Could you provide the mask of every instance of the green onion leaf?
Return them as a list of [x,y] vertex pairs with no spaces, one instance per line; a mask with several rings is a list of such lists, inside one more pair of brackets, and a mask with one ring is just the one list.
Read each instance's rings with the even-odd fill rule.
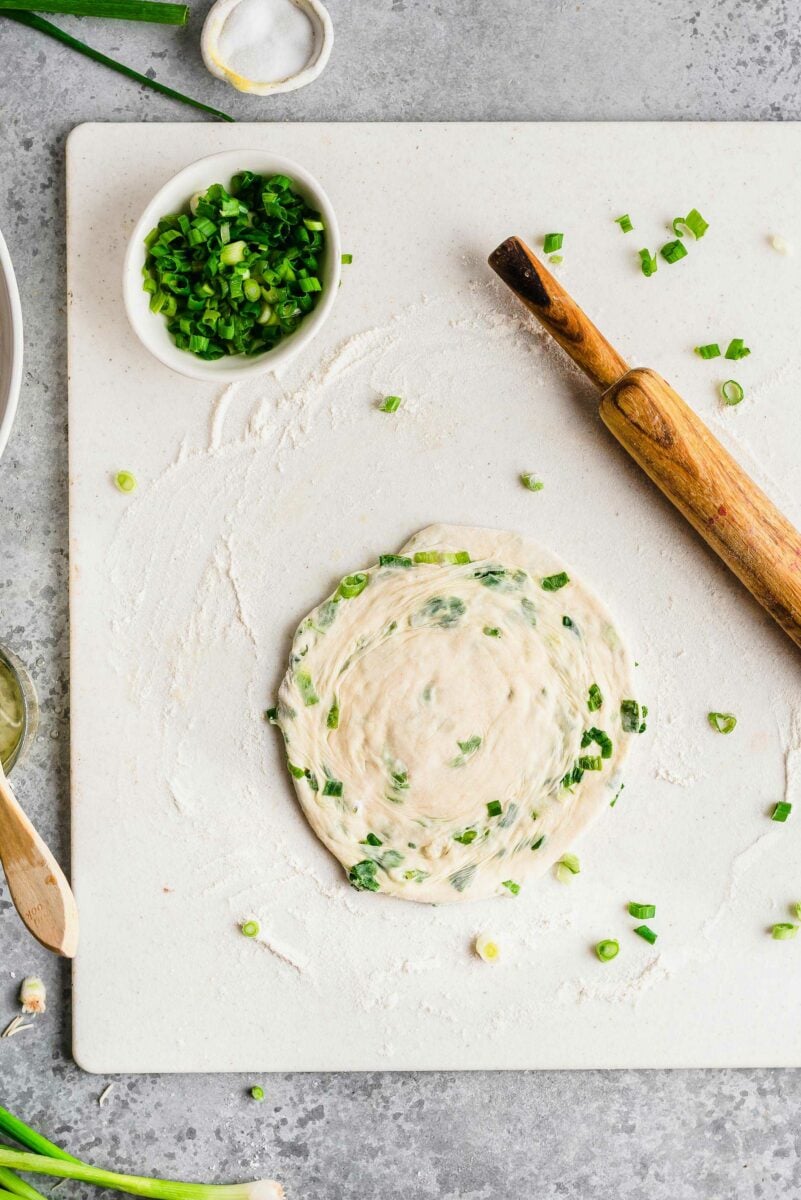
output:
[[502,805],[500,801],[494,800],[487,803],[487,810],[489,818],[500,816],[502,813]]
[[681,241],[676,240],[665,244],[661,249],[660,252],[665,261],[672,264],[687,256],[687,249]]
[[291,761],[287,760],[287,766],[290,773],[296,779],[304,778],[306,775],[306,770],[303,768],[292,763]]
[[542,835],[541,837],[533,842],[531,846],[532,851],[535,851],[540,848],[543,844],[545,840],[545,835]]
[[[587,706],[590,712],[598,711],[603,705],[603,697],[599,687],[595,682],[589,687]],[[564,624],[565,618],[562,619]],[[571,619],[567,618],[568,622]]]
[[578,766],[581,771],[597,771],[602,769],[602,760],[601,756],[581,756],[578,760]]
[[631,916],[637,919],[652,919],[655,915],[656,909],[654,905],[630,902],[628,906],[628,910]]
[[508,889],[512,895],[518,895],[521,889],[521,885],[511,879],[502,882],[502,886]]
[[544,236],[543,245],[543,252],[547,255],[553,254],[561,249],[563,245],[564,233],[550,233]]
[[702,359],[708,360],[721,356],[720,344],[714,343],[694,347],[695,351]]
[[533,492],[536,492],[544,488],[544,483],[540,481],[531,473],[521,473],[520,480],[524,487]]
[[792,806],[791,802],[781,801],[776,804],[773,812],[771,816],[771,820],[783,823],[786,822],[792,810]]
[[411,557],[391,554],[379,555],[379,566],[383,567],[402,568],[409,568],[413,566],[413,561]]
[[327,728],[334,730],[338,728],[339,724],[339,718],[340,712],[338,703],[335,699],[327,715],[326,722]]
[[375,847],[379,847],[384,844],[381,839],[377,837],[374,833],[369,832],[360,844],[367,844]]
[[751,352],[749,348],[745,346],[743,338],[736,338],[731,340],[725,354],[726,359],[735,360],[735,361],[749,356]]
[[353,260],[353,255],[349,253],[343,253],[341,256],[341,263],[344,265],[348,265],[352,264]]
[[43,12],[51,14],[67,14],[90,17],[129,20],[174,25],[186,25],[188,17],[188,7],[183,4],[158,2],[154,0],[0,0],[0,12],[10,9]]
[[646,925],[642,925],[635,928],[634,932],[652,945],[656,942],[658,935]]
[[625,214],[615,219],[615,221],[619,226],[622,232],[627,233],[633,230],[634,227],[628,214]]
[[295,672],[295,682],[301,695],[304,705],[308,707],[318,703],[319,699],[310,676],[307,672]]
[[453,834],[453,840],[464,845],[469,845],[478,837],[476,829],[470,828],[458,834]]
[[772,937],[776,940],[788,940],[794,938],[798,931],[798,927],[790,923],[778,923],[773,925],[772,930]]
[[672,224],[674,232],[679,237],[683,237],[685,230],[690,232],[696,240],[700,239],[706,232],[709,226],[697,209],[692,208],[685,218],[679,217],[675,218]]
[[118,490],[124,493],[131,493],[137,488],[137,481],[134,475],[127,471],[119,471],[115,476],[114,481]]
[[[640,707],[637,701],[632,699],[625,699],[621,701],[620,710],[622,727],[625,732],[635,733],[644,731],[640,728]],[[643,715],[648,711],[643,708]]]
[[607,962],[612,960],[618,955],[620,947],[618,941],[613,939],[607,939],[598,942],[595,948],[596,954],[598,958],[601,962]]
[[330,778],[325,781],[323,788],[322,795],[329,797],[342,797],[343,793],[343,782]]
[[376,878],[378,863],[371,859],[366,859],[354,865],[348,874],[349,883],[357,890],[365,890],[373,892],[380,890],[380,886]]
[[711,727],[716,731],[723,734],[728,734],[732,732],[737,723],[737,719],[732,713],[710,712],[706,716]]
[[484,626],[483,631],[484,635],[494,638],[498,638],[502,637],[500,628],[488,626]]
[[736,406],[744,399],[744,389],[736,380],[730,379],[724,382],[720,388],[720,392],[724,401],[727,406]]
[[644,276],[649,277],[656,273],[658,265],[657,259],[655,255],[652,256],[647,249],[642,249],[638,252],[641,263],[641,269]]
[[576,874],[580,873],[580,862],[576,855],[568,853],[562,856],[555,866],[554,871],[556,879],[562,883],[568,883]]
[[378,405],[380,411],[391,413],[397,412],[402,403],[402,398],[398,396],[393,395],[391,396],[386,396]]
[[548,260],[550,264],[557,265],[561,264],[565,260],[561,254],[555,254],[550,256]]
[[367,585],[369,581],[369,577],[366,573],[360,572],[345,577],[341,582],[337,591],[336,596],[343,599],[350,599],[360,595]]
[[561,572],[541,579],[540,584],[543,590],[553,592],[558,590],[565,586],[570,582],[569,577],[565,572]]

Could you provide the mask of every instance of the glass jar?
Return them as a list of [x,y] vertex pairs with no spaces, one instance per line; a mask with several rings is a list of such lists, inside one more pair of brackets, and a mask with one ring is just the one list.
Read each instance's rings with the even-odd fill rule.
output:
[[25,666],[9,648],[0,643],[0,760],[7,775],[17,763],[24,759],[34,739],[38,727],[39,715],[38,703],[33,682]]

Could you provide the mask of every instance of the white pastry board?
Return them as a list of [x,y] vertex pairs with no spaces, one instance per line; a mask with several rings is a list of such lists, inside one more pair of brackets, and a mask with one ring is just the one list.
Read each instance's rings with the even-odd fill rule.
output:
[[[801,129],[796,125],[83,125],[68,146],[73,802],[73,871],[83,926],[75,977],[75,1057],[90,1071],[168,1071],[801,1065],[801,1027],[791,1013],[801,982],[801,942],[774,942],[767,931],[801,898],[800,655],[627,460],[599,423],[591,389],[536,332],[488,273],[485,257],[504,236],[566,231],[561,278],[627,358],[661,370],[798,524],[800,259],[780,257],[767,240],[776,231],[801,250]],[[434,520],[515,529],[554,547],[617,612],[639,662],[639,695],[652,709],[619,802],[578,845],[583,871],[568,888],[546,877],[513,900],[432,908],[354,892],[302,821],[283,769],[279,738],[264,723],[295,624],[338,580]],[[329,190],[353,261],[325,331],[286,374],[226,391],[171,375],[142,349],[124,320],[119,283],[126,238],[142,207],[164,180],[197,156],[235,147],[266,147],[304,162]],[[665,223],[697,204],[712,226],[687,259],[646,279],[638,272],[636,249],[666,241]],[[742,335],[754,351],[743,363],[701,362],[692,346]],[[628,900],[657,904],[655,948],[633,935]],[[478,930],[496,934],[505,960],[492,968],[470,954]],[[731,374],[742,381],[748,397],[738,409],[720,409],[715,386]],[[708,710],[734,710],[740,723],[728,738],[708,729]],[[124,498],[109,481],[120,467],[136,473],[139,491]],[[622,948],[613,964],[596,962],[593,943],[614,936]],[[382,393],[402,394],[406,406],[392,417],[374,409]],[[799,806],[785,826],[766,815],[785,795]],[[251,914],[261,922],[263,941],[245,940],[236,923]],[[521,469],[538,472],[546,489],[533,495],[516,483]],[[637,231],[624,236],[612,219],[628,210]]]

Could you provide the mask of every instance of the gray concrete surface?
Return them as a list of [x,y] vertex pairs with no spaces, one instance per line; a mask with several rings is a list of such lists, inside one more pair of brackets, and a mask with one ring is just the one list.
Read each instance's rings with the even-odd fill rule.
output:
[[[500,1196],[667,1200],[801,1196],[801,1073],[789,1071],[661,1072],[266,1077],[264,1104],[251,1102],[244,1077],[128,1077],[118,1079],[105,1107],[96,1104],[107,1080],[82,1074],[70,1060],[68,972],[25,938],[0,885],[0,1023],[14,1015],[16,980],[35,968],[49,983],[50,1009],[34,1028],[0,1044],[0,1101],[76,1152],[116,1168],[222,1181],[263,1174],[282,1178],[292,1200],[397,1197],[485,1200]],[[188,31],[55,17],[85,40],[243,119],[373,120],[562,119],[800,119],[801,1],[788,0],[330,0],[337,40],[327,73],[307,90],[265,102],[241,97],[205,74],[197,39],[208,2],[196,0]],[[201,120],[194,114],[0,17],[0,220],[19,274],[27,336],[23,397],[17,425],[0,468],[0,635],[32,664],[43,703],[42,733],[18,787],[36,822],[65,859],[68,852],[68,732],[64,142],[71,127],[85,120]],[[798,997],[777,997],[776,1020],[797,1020]],[[87,1194],[89,1189],[66,1185],[60,1196]]]

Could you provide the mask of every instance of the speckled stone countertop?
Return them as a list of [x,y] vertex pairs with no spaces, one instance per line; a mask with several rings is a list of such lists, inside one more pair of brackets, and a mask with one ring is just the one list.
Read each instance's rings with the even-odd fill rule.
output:
[[[281,1179],[293,1200],[395,1197],[488,1200],[497,1196],[700,1200],[801,1195],[800,1071],[281,1076],[263,1078],[265,1103],[249,1099],[250,1077],[119,1077],[102,1108],[97,1099],[110,1080],[81,1073],[70,1060],[68,971],[25,937],[0,884],[0,1026],[15,1014],[18,980],[38,970],[49,984],[49,1011],[33,1028],[0,1044],[0,1101],[77,1153],[116,1169],[222,1181],[270,1174]],[[92,44],[177,87],[248,120],[801,119],[801,4],[796,0],[471,0],[328,0],[337,35],[331,62],[321,79],[304,91],[263,101],[240,96],[205,74],[197,39],[209,0],[195,0],[189,31],[55,18]],[[195,120],[194,114],[74,55],[36,32],[0,20],[0,221],[18,273],[26,326],[26,358],[20,412],[0,470],[0,635],[31,664],[42,703],[42,730],[17,789],[40,829],[65,861],[68,853],[68,734],[64,141],[71,128],[84,120]],[[777,1019],[795,1019],[794,1012],[777,996]]]

